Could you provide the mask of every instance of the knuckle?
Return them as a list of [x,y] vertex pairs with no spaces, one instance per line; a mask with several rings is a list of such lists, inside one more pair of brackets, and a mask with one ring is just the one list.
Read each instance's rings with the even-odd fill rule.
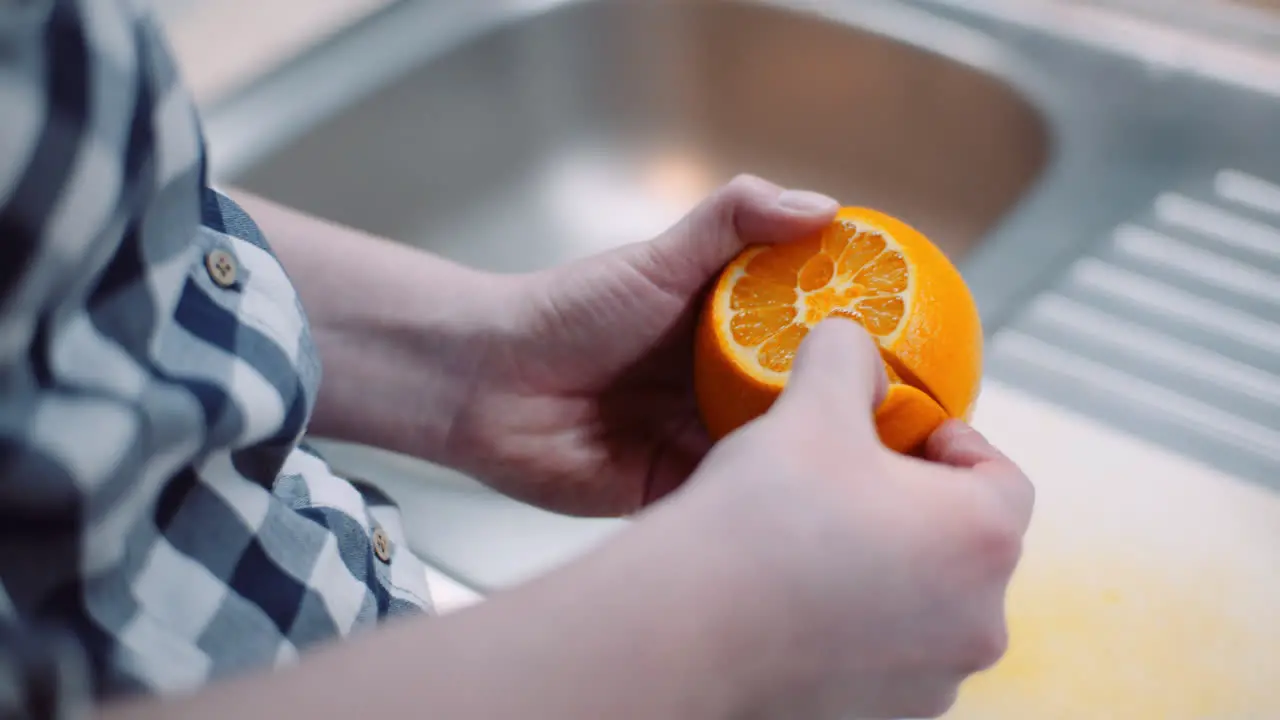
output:
[[895,716],[906,717],[921,719],[941,717],[949,711],[956,703],[958,696],[958,683],[953,682],[929,692],[922,692],[915,694],[904,702],[903,707],[896,709]]
[[689,219],[698,233],[711,234],[723,229],[736,228],[736,221],[740,208],[745,205],[755,196],[762,180],[752,175],[743,173],[736,176],[709,195]]
[[984,567],[990,568],[1002,576],[1012,572],[1021,556],[1023,537],[1020,526],[1010,518],[1006,512],[991,509],[980,513],[978,519],[970,526],[968,539],[972,556],[978,559]]
[[1037,491],[1035,485],[1019,466],[1010,462],[1014,479],[1015,486],[1020,493],[1023,501],[1022,509],[1025,513],[1028,521],[1035,507]]
[[742,172],[732,177],[724,186],[725,191],[736,192],[748,191],[760,186],[763,181],[762,178],[750,173]]
[[731,214],[740,206],[751,205],[763,197],[767,197],[773,187],[772,183],[758,176],[747,173],[740,173],[722,186],[713,196],[713,206],[720,208],[721,212]]
[[1002,622],[975,633],[970,637],[963,650],[963,656],[961,660],[961,670],[967,675],[987,670],[996,664],[1007,653],[1009,641],[1007,630]]
[[1000,490],[1010,506],[1016,509],[1017,513],[1029,516],[1034,507],[1036,491],[1034,484],[1016,463],[1006,458],[1002,458],[999,462],[995,463],[995,469],[991,471],[991,481],[998,484]]

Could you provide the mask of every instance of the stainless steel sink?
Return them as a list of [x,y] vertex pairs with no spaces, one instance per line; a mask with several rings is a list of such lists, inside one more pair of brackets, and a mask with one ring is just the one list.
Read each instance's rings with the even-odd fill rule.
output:
[[743,171],[825,191],[847,201],[879,207],[913,222],[956,257],[964,257],[1024,193],[1045,163],[1048,135],[1039,114],[1024,98],[996,77],[932,52],[858,27],[768,5],[739,2],[614,2],[570,3],[478,37],[409,72],[240,173],[237,182],[324,216],[432,249],[469,263],[501,270],[528,270],[658,233],[718,184]]
[[[292,205],[483,267],[510,272],[542,267],[660,232],[714,186],[743,170],[885,209],[920,227],[956,259],[973,287],[992,341],[988,374],[1261,483],[1280,482],[1280,185],[1280,76],[1156,43],[1130,27],[1123,33],[1031,9],[1045,3],[998,0],[405,0],[316,48],[208,114],[215,175]],[[617,527],[619,521],[570,520],[507,501],[446,470],[362,448],[328,444],[333,459],[384,485],[407,506],[414,546],[481,591],[509,584],[557,563]]]

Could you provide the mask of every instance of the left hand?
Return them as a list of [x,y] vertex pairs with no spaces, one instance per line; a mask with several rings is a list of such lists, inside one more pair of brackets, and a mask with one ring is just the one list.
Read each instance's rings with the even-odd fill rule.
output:
[[805,191],[788,191],[759,178],[742,175],[719,189],[674,227],[653,240],[624,247],[525,278],[515,298],[513,333],[488,347],[476,371],[477,382],[454,419],[445,450],[448,462],[507,494],[554,511],[580,515],[605,516],[632,513],[677,488],[697,466],[712,444],[699,420],[692,388],[692,344],[698,304],[708,282],[747,245],[793,241],[820,230],[835,217],[837,201]]

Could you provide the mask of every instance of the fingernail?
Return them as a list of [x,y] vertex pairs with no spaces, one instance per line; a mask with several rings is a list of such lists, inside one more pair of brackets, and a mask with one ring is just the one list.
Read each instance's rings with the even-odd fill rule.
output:
[[838,208],[839,203],[831,197],[813,191],[788,189],[782,192],[778,197],[777,202],[779,206],[790,211],[808,214],[813,213],[832,212]]
[[953,419],[948,421],[949,430],[956,440],[986,442],[985,437],[975,428],[971,425],[963,421]]

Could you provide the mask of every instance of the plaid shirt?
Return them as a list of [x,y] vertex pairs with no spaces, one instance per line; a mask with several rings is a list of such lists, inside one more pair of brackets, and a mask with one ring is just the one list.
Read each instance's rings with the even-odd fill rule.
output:
[[132,692],[184,692],[231,673],[292,661],[299,651],[400,613],[430,610],[423,565],[403,548],[399,519],[387,499],[336,476],[322,459],[300,446],[320,381],[319,363],[294,289],[253,222],[227,198],[208,189],[199,124],[158,32],[138,0],[0,0],[0,500],[0,717],[65,717],[97,699]]

